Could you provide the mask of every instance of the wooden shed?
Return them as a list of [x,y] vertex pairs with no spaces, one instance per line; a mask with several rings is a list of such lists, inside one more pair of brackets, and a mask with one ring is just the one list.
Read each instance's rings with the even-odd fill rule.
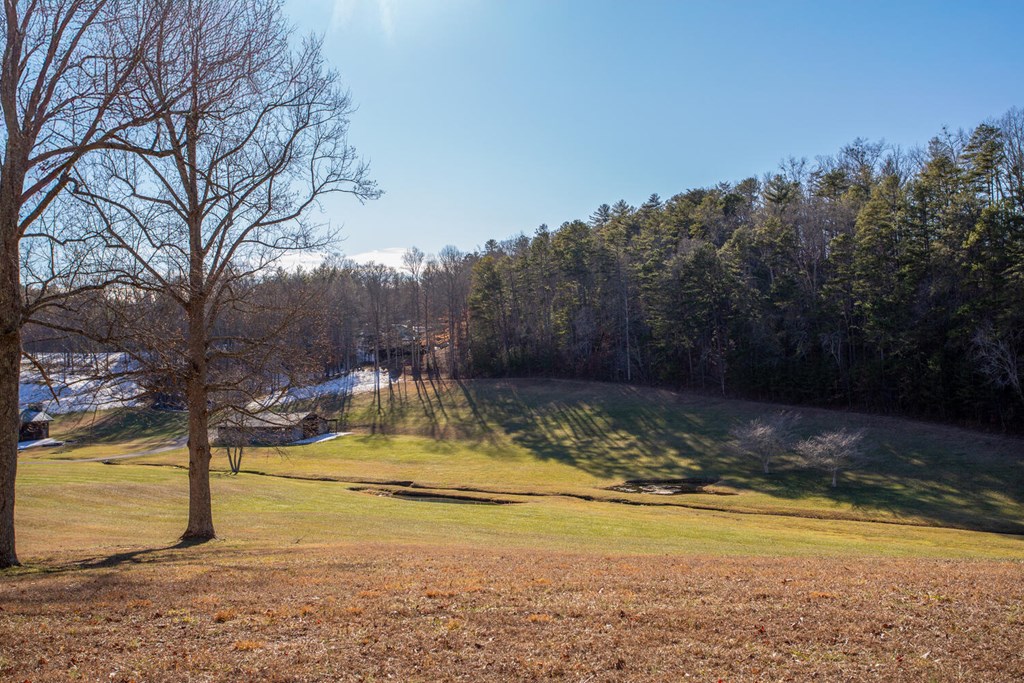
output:
[[34,441],[49,438],[49,425],[53,418],[39,408],[31,407],[22,411],[20,415],[19,441]]
[[218,427],[217,442],[227,445],[281,445],[328,433],[336,430],[337,420],[324,418],[314,413],[274,413],[269,411],[243,417]]

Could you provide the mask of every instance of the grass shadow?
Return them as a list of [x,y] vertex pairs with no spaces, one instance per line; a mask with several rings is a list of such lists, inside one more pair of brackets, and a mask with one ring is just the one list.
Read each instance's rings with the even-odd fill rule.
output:
[[58,423],[60,438],[67,441],[84,443],[101,444],[122,442],[129,433],[134,441],[163,441],[179,435],[187,430],[187,417],[184,413],[171,411],[161,411],[150,409],[127,408],[95,413],[85,413],[62,416]]
[[[125,565],[154,563],[164,559],[177,559],[172,552],[205,545],[214,539],[181,539],[174,544],[153,548],[145,548],[72,562],[43,570],[44,573],[62,573],[94,569],[107,569],[120,567]],[[161,558],[161,554],[166,554],[166,558]]]
[[688,401],[674,393],[623,386],[550,380],[471,383],[464,387],[480,422],[504,431],[510,439],[542,460],[554,460],[602,478],[719,476],[733,488],[759,492],[784,500],[818,499],[818,506],[831,500],[874,518],[889,517],[952,527],[1009,533],[1024,533],[1024,449],[994,437],[988,449],[978,447],[979,436],[963,430],[829,411],[806,411],[802,436],[844,426],[867,427],[866,449],[874,458],[865,468],[841,474],[839,487],[830,488],[828,474],[803,468],[795,459],[782,460],[771,475],[763,475],[759,462],[728,448],[728,433],[733,425],[774,409],[758,404],[718,400]]

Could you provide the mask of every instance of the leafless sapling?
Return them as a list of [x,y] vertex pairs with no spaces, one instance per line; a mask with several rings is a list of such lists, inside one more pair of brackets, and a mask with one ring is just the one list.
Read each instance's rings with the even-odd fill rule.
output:
[[815,435],[796,444],[794,450],[808,466],[820,468],[831,473],[831,485],[834,489],[838,483],[838,477],[841,470],[849,470],[863,463],[862,441],[865,433],[861,430],[852,431],[845,428]]
[[730,433],[735,448],[746,455],[756,458],[762,465],[764,474],[770,474],[772,461],[792,448],[793,439],[793,428],[799,420],[799,415],[785,411],[781,411],[765,418],[755,418],[732,429]]

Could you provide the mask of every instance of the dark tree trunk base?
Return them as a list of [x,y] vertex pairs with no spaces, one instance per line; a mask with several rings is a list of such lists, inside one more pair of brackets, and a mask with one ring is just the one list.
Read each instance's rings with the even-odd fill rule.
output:
[[216,535],[212,532],[192,532],[186,531],[179,539],[180,545],[194,545],[204,543],[216,539]]

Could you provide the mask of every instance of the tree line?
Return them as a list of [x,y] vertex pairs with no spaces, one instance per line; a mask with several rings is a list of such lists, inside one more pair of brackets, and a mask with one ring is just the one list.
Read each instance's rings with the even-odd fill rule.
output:
[[1016,109],[967,133],[943,131],[924,148],[909,152],[861,139],[813,162],[791,159],[763,177],[685,191],[664,201],[654,194],[637,208],[623,201],[599,206],[590,217],[484,245],[470,254],[447,246],[435,257],[410,249],[401,268],[336,261],[302,272],[280,272],[259,282],[268,293],[253,300],[273,302],[284,283],[305,288],[306,320],[285,345],[310,362],[306,382],[370,362],[387,381],[403,375],[563,377],[684,387],[778,402],[823,405],[921,417],[1012,431],[1024,429],[1021,361],[1024,350],[1024,112]]
[[791,159],[766,176],[685,191],[664,201],[655,194],[637,208],[623,201],[599,206],[589,218],[487,244],[470,254],[448,246],[434,258],[412,248],[400,268],[337,262],[278,277],[308,283],[317,329],[303,331],[304,353],[328,374],[364,359],[388,371],[387,376],[432,372],[449,376],[552,376],[685,387],[771,401],[831,406],[913,416],[1014,431],[1024,429],[1021,359],[1024,351],[1024,111],[1015,109],[968,132],[942,131],[922,149],[906,151],[861,139],[813,162]]
[[587,220],[571,220],[553,232],[542,225],[535,234],[487,244],[474,264],[468,305],[470,360],[474,372],[486,375],[546,375],[685,386],[774,401],[848,407],[1017,430],[1024,428],[1022,377],[1024,341],[1024,111],[1015,109],[966,133],[943,131],[923,149],[907,152],[862,139],[813,162],[791,159],[770,175],[683,192],[664,201],[655,194],[637,208],[622,202],[601,205]]

